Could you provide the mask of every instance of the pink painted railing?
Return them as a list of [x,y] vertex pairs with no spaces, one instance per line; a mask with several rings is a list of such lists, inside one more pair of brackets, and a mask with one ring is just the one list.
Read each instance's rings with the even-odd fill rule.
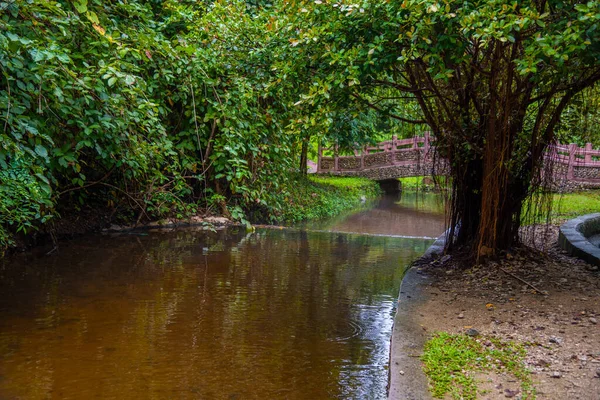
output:
[[[560,144],[549,146],[546,155],[546,157],[556,163],[564,165],[567,167],[566,176],[567,179],[577,179],[577,170],[583,168],[600,169],[600,150],[594,150],[591,143],[587,143],[585,147],[579,147],[575,144],[563,145],[565,144]],[[593,180],[597,179],[600,180],[600,175],[597,177],[588,178]]]
[[[338,173],[358,171],[402,165],[419,165],[433,160],[435,138],[429,132],[425,132],[422,137],[416,136],[412,138],[398,140],[395,135],[390,141],[382,142],[372,147],[366,147],[356,151],[353,156],[339,156],[337,146],[328,149],[319,146],[316,173]],[[600,183],[600,150],[593,150],[591,142],[584,147],[579,147],[575,144],[563,145],[565,144],[550,145],[546,153],[546,158],[551,160],[556,164],[563,165],[563,169],[556,172],[559,176],[569,180],[596,183]],[[333,157],[323,156],[324,150],[333,150]]]
[[[374,168],[378,168],[395,165],[411,165],[428,160],[432,157],[432,143],[435,139],[426,131],[423,137],[415,136],[414,138],[398,140],[395,135],[390,141],[381,142],[373,147],[366,147],[356,151],[354,156],[339,156],[336,145],[329,149],[319,146],[318,154],[317,173],[351,171],[357,171]],[[333,157],[326,157],[322,155],[324,150],[331,150],[335,153]]]

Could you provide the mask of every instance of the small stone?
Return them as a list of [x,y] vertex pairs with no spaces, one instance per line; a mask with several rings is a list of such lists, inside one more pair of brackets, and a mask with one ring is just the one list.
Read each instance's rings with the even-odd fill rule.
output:
[[479,331],[475,330],[477,329],[470,328],[472,329],[469,329],[465,332],[467,336],[475,337],[480,335]]
[[464,318],[464,314],[463,313],[459,313],[461,314],[458,314],[457,318],[459,319],[463,319]]
[[595,325],[597,324],[597,319],[593,317],[591,317],[590,319],[589,317],[589,322]]
[[536,365],[542,367],[547,367],[551,365],[551,362],[550,362],[546,360],[540,359],[541,360],[537,361]]
[[505,388],[504,394],[506,398],[512,398],[516,396],[516,395],[520,393],[520,390],[518,389],[513,391],[513,390],[507,388],[506,390]]
[[402,370],[400,370],[399,373],[400,375],[404,375],[406,373]]
[[561,344],[563,340],[559,337],[558,337],[553,336],[549,338],[549,341],[550,343]]
[[560,372],[556,371],[553,371],[551,376],[552,378],[556,378],[557,379],[562,377],[560,376],[562,376]]

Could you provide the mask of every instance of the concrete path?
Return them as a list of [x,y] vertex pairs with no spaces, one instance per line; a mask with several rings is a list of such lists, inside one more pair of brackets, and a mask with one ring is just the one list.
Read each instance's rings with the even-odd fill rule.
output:
[[[427,301],[429,297],[425,290],[428,278],[420,273],[418,266],[413,266],[408,270],[403,279],[401,286],[397,309],[394,322],[390,355],[390,383],[388,400],[425,400],[432,399],[428,389],[427,379],[422,369],[420,358],[427,338],[426,333],[418,322],[417,315],[419,306]],[[436,258],[442,254],[445,242],[446,234],[442,234],[432,245],[421,258],[421,260]]]

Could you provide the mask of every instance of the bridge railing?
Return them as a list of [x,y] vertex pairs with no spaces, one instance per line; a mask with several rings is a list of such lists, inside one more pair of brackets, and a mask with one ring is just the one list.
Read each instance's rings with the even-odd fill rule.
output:
[[[359,171],[367,169],[396,165],[414,165],[415,163],[429,160],[432,156],[432,143],[435,139],[426,131],[422,137],[417,136],[407,139],[397,139],[396,135],[391,140],[378,143],[376,146],[367,146],[355,151],[354,156],[339,156],[337,147],[324,148],[319,145],[319,150],[317,172],[323,173],[330,172]],[[332,150],[334,155],[329,157],[323,155],[324,150]]]
[[[420,165],[433,160],[435,138],[429,132],[425,132],[423,136],[417,136],[407,139],[398,139],[395,135],[392,140],[381,142],[374,146],[367,146],[355,151],[352,156],[339,156],[337,146],[326,148],[319,146],[317,173],[339,173],[402,165]],[[588,143],[583,147],[579,147],[575,144],[556,144],[548,147],[545,157],[555,163],[555,174],[560,177],[576,181],[585,181],[600,183],[600,149],[593,149],[592,144]],[[333,151],[333,156],[323,156],[325,150]]]
[[600,182],[600,150],[594,150],[591,143],[587,143],[584,147],[580,147],[575,144],[563,145],[565,144],[558,144],[549,146],[546,154],[546,158],[551,160],[553,163],[558,164],[557,173],[560,176],[566,177],[569,180],[583,180],[587,181]]

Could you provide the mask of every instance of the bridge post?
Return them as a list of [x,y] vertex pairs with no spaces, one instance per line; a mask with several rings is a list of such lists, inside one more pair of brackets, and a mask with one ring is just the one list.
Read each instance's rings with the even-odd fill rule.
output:
[[365,160],[366,146],[364,146],[361,148],[360,159],[360,170],[363,170],[365,165],[364,158]]
[[338,150],[338,146],[337,143],[334,147],[334,171],[339,171],[339,161]]
[[391,164],[394,165],[398,162],[396,162],[397,142],[397,135],[393,135],[392,140],[391,149],[390,147],[391,153]]
[[584,159],[586,164],[591,162],[592,161],[592,157],[591,152],[593,150],[592,143],[586,143],[585,148],[585,159]]
[[430,133],[429,131],[425,131],[424,134],[424,158],[426,161],[429,157],[430,143]]
[[569,179],[573,179],[574,177],[574,166],[576,157],[576,153],[577,145],[575,144],[569,144],[568,148],[569,150],[569,157],[567,174],[567,178]]

